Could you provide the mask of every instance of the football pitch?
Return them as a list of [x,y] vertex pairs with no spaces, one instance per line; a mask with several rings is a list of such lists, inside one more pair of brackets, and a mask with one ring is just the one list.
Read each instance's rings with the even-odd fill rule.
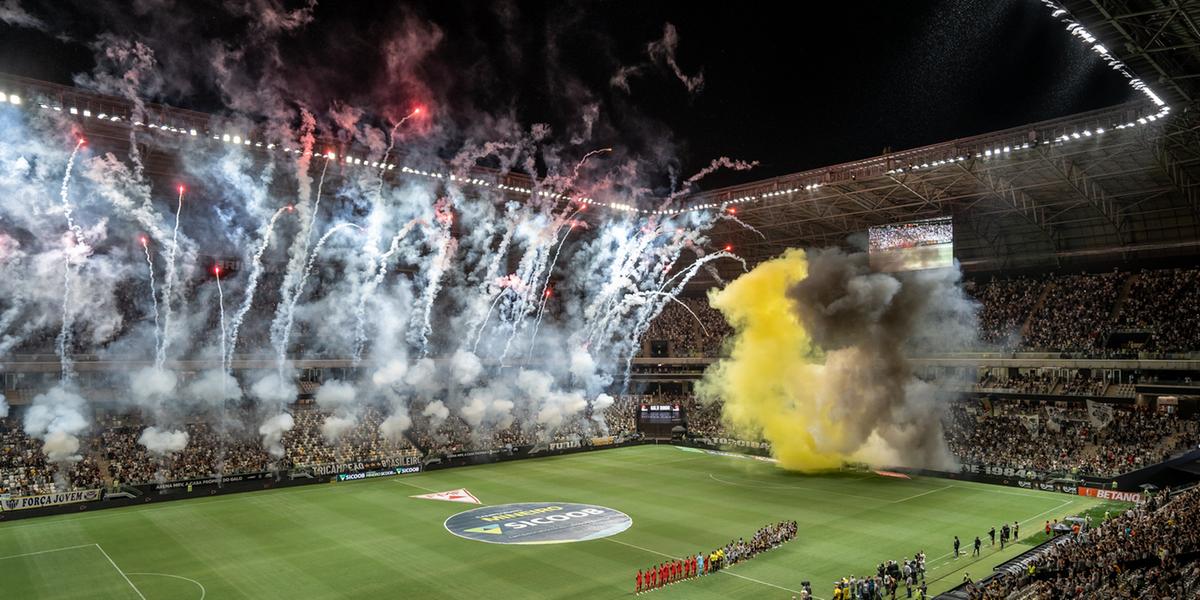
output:
[[[642,446],[444,470],[398,477],[271,490],[11,522],[0,525],[0,599],[200,600],[204,599],[591,598],[632,597],[635,571],[670,558],[710,550],[777,520],[797,520],[798,539],[721,572],[643,594],[640,598],[660,599],[791,598],[808,579],[818,597],[829,598],[835,578],[872,573],[879,562],[927,552],[931,596],[961,582],[964,571],[979,579],[998,563],[1027,549],[1046,520],[1076,514],[1099,505],[1096,499],[933,478],[900,479],[859,472],[809,476],[786,473],[765,462],[666,446]],[[464,487],[486,505],[541,502],[597,505],[629,515],[633,525],[613,536],[571,543],[514,545],[481,542],[450,534],[443,523],[451,516],[478,506],[410,497]],[[1019,520],[1023,540],[1002,551],[987,546],[986,530]],[[983,537],[986,548],[981,559],[968,558],[975,535]],[[953,535],[961,537],[965,557],[950,557]]]

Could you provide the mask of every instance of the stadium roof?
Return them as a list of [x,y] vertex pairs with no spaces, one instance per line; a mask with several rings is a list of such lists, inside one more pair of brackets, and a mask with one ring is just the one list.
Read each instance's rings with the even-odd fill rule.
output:
[[[1108,51],[1155,89],[1169,109],[1144,101],[695,194],[681,203],[696,210],[726,211],[737,218],[721,221],[712,232],[715,247],[729,245],[752,264],[776,256],[787,248],[846,244],[847,237],[877,225],[950,215],[955,219],[956,256],[968,270],[985,270],[1052,266],[1091,261],[1183,255],[1200,252],[1200,96],[1200,8],[1194,2],[1181,7],[1175,0],[1119,1],[1079,0],[1060,3],[1069,19],[1082,23]],[[42,110],[78,111],[87,136],[128,144],[128,127],[137,126],[147,133],[138,137],[148,173],[169,176],[175,171],[177,147],[190,137],[284,152],[248,125],[220,117],[148,103],[139,118],[128,101],[60,85],[0,75],[0,91],[26,93],[26,103],[47,102]],[[533,187],[528,177],[478,168],[465,183],[527,196]],[[450,174],[407,165],[401,155],[382,167],[400,177],[450,178]],[[345,168],[382,168],[357,158],[351,148],[336,158]],[[721,266],[723,278],[735,277],[741,266],[728,261]],[[320,142],[320,148],[346,148],[338,142]],[[692,285],[712,285],[706,275],[697,278]]]

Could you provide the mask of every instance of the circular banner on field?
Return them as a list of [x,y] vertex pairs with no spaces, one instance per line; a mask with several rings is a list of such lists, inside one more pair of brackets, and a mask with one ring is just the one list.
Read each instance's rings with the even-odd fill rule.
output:
[[562,502],[558,503],[537,502],[508,504],[478,508],[453,515],[445,521],[445,528],[456,536],[489,543],[510,544],[547,544],[576,542],[602,538],[622,532],[632,526],[632,519],[620,511],[600,506]]

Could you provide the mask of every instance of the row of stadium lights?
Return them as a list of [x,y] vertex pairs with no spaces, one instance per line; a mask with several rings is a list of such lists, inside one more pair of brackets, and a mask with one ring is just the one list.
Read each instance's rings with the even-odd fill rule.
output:
[[[756,200],[792,194],[804,190],[813,191],[821,186],[817,182],[800,187],[740,197],[725,201],[700,204],[683,209],[644,209],[626,203],[602,201],[583,196],[570,196],[560,193],[537,191],[529,188],[498,183],[494,184],[483,179],[462,177],[449,173],[416,169],[406,166],[342,155],[339,161],[346,165],[361,166],[392,171],[398,168],[404,174],[468,185],[491,188],[511,193],[522,194],[532,198],[574,201],[584,205],[599,206],[622,212],[660,216],[675,215],[694,211],[721,208]],[[266,143],[236,134],[205,134],[214,141],[232,145],[282,151],[287,154],[322,157],[328,160],[339,160],[339,156],[332,152],[318,152],[287,147],[279,148],[275,143]],[[39,102],[40,109],[67,113],[73,116],[115,122],[126,121],[120,116],[73,107],[65,108]],[[196,128],[181,128],[166,124],[146,123],[134,119],[131,125],[194,138],[203,137]],[[0,102],[18,106],[24,103],[19,95],[0,92]]]
[[[1007,145],[986,149],[981,153],[976,153],[972,156],[986,160],[1002,157],[1013,152],[1018,152],[1036,146],[1036,143],[1025,142],[1020,144]],[[1041,145],[1048,145],[1054,143],[1066,143],[1076,140],[1085,139],[1105,134],[1107,130],[1101,126],[1094,129],[1085,129],[1067,134],[1060,135],[1052,140],[1043,140]],[[937,167],[942,165],[965,161],[970,155],[960,155],[953,158],[943,159],[911,165],[907,168],[899,167],[885,171],[889,175]],[[1170,110],[1169,106],[1163,106],[1157,114],[1140,117],[1134,121],[1116,125],[1112,128],[1120,130],[1149,124],[1165,117]]]

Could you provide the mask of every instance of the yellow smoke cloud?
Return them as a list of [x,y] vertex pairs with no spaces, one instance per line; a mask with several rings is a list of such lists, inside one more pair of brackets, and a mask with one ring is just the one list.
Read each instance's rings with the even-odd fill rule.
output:
[[735,330],[730,356],[710,367],[698,389],[701,397],[724,399],[724,418],[735,430],[750,435],[761,435],[772,444],[774,454],[783,467],[794,470],[813,471],[839,468],[847,457],[836,450],[843,437],[840,426],[831,416],[830,404],[822,401],[823,354],[813,343],[799,320],[788,290],[808,275],[804,251],[790,249],[782,257],[760,264],[719,291],[710,294],[710,304],[722,312]]

